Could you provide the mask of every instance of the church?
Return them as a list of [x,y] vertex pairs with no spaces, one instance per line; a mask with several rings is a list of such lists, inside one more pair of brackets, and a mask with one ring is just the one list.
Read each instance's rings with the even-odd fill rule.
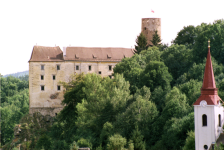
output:
[[193,105],[194,105],[194,110],[195,132],[195,150],[210,150],[214,149],[214,145],[215,143],[219,144],[220,142],[224,142],[224,136],[222,126],[223,128],[223,110],[222,101],[220,97],[218,95],[218,88],[216,88],[215,80],[213,70],[211,58],[210,47],[210,41],[208,41],[208,50],[206,64],[204,73],[203,84],[201,90],[201,94],[200,96]]

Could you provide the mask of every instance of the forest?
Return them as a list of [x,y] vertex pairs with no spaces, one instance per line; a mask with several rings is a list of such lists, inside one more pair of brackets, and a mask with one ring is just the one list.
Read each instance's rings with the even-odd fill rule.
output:
[[[19,78],[11,77],[1,78],[1,111],[2,115],[1,130],[1,144],[5,150],[11,149],[16,150],[20,143],[22,150],[76,150],[80,147],[88,147],[92,150],[194,150],[194,113],[193,104],[200,95],[200,90],[202,86],[205,64],[208,48],[208,41],[210,38],[212,60],[214,73],[219,96],[224,100],[224,20],[217,20],[210,24],[202,23],[196,26],[189,25],[180,30],[170,46],[162,42],[155,33],[152,41],[153,45],[147,45],[145,36],[140,33],[136,40],[135,55],[130,58],[125,58],[113,68],[114,73],[112,78],[107,77],[103,78],[96,74],[82,74],[71,76],[70,82],[62,84],[66,89],[62,103],[65,107],[56,117],[49,119],[39,114],[28,115],[29,107],[28,76],[24,76]],[[19,130],[19,136],[16,138],[13,134]]]

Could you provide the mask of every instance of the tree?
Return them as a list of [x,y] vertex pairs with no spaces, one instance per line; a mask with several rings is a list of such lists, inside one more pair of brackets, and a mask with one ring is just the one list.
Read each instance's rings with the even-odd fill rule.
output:
[[141,130],[140,132],[137,125],[136,129],[132,132],[131,140],[133,141],[134,146],[134,150],[145,150],[145,142],[143,142],[144,137],[141,133]]
[[155,61],[150,61],[147,65],[145,69],[141,74],[140,81],[141,79],[141,85],[144,86],[144,85],[151,88],[150,89],[151,92],[155,90],[154,89],[160,86],[161,86],[163,90],[169,90],[170,88],[170,82],[172,81],[172,77],[168,71],[168,66],[167,68],[163,62]]
[[196,29],[193,25],[190,25],[186,27],[184,25],[184,28],[180,31],[178,32],[177,37],[171,42],[175,44],[181,45],[181,44],[186,46],[193,45],[195,42],[197,34],[197,30]]
[[174,80],[173,81],[175,82],[177,78],[183,74],[188,71],[188,69],[192,66],[193,62],[193,59],[192,50],[187,48],[185,45],[175,45],[173,44],[164,51],[163,52],[161,56],[161,57],[165,64],[168,68],[169,72],[171,73]]
[[78,103],[76,107],[77,109],[77,120],[75,124],[78,129],[77,130],[76,134],[80,136],[76,138],[78,139],[82,137],[88,140],[92,143],[94,148],[100,145],[100,137],[103,127],[106,122],[116,122],[116,116],[123,111],[125,107],[127,102],[130,98],[129,83],[124,79],[122,75],[115,74],[114,79],[104,78],[96,74],[87,74],[84,79],[84,83],[86,86],[82,88],[86,98],[83,99],[81,103]]
[[143,50],[147,50],[149,46],[147,44],[147,39],[142,32],[138,35],[140,36],[137,36],[136,41],[135,41],[137,45],[135,45],[135,49],[134,52],[138,54]]
[[125,137],[124,139],[121,135],[118,134],[116,134],[110,137],[109,138],[109,143],[107,145],[107,149],[110,150],[125,150],[124,147],[125,146],[127,141]]
[[186,139],[185,144],[183,148],[183,150],[195,150],[195,133],[192,131],[190,131],[186,134],[188,135]]
[[150,47],[155,46],[160,46],[161,44],[161,40],[159,34],[158,36],[158,31],[156,30],[153,36],[153,39],[149,41],[153,42],[152,43],[152,45],[149,45]]

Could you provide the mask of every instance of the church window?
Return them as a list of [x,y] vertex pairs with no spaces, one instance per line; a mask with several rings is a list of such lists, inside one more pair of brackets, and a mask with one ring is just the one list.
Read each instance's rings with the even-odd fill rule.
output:
[[41,91],[44,91],[44,85],[41,86]]
[[41,70],[44,70],[44,65],[41,65]]
[[57,79],[56,78],[55,74],[54,76],[53,74],[53,80]]
[[203,114],[202,117],[202,126],[207,126],[207,115]]
[[221,115],[219,113],[218,117],[219,123],[219,127],[221,127]]
[[44,80],[44,75],[41,75],[41,80]]

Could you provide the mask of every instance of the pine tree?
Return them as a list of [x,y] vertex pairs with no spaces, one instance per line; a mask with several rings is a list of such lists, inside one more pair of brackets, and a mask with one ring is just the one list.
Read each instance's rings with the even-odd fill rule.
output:
[[159,34],[158,36],[158,32],[156,29],[154,36],[153,34],[153,39],[149,41],[151,41],[153,45],[149,45],[150,47],[154,46],[158,46],[161,45],[161,40]]
[[147,50],[149,46],[147,44],[147,39],[142,32],[138,35],[140,36],[137,36],[136,41],[137,46],[136,44],[135,47],[135,48],[134,52],[138,54],[143,50]]

